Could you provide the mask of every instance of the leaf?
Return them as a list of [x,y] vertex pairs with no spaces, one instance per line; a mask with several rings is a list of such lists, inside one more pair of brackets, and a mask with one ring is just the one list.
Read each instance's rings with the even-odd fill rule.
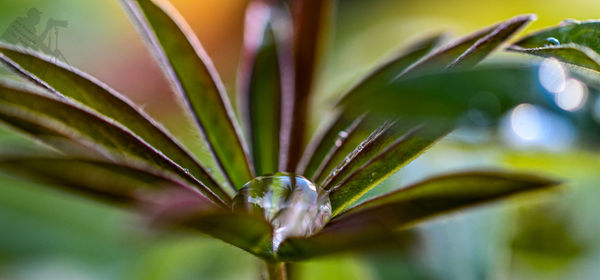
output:
[[59,186],[69,191],[123,206],[130,206],[139,200],[144,191],[156,190],[164,187],[181,186],[178,182],[149,171],[122,164],[82,158],[70,157],[66,158],[31,156],[12,157],[1,156],[0,161],[0,169],[13,175],[17,175],[47,184]]
[[377,121],[373,118],[369,118],[367,116],[358,119],[346,130],[340,131],[334,145],[321,164],[313,177],[313,182],[317,183],[317,185],[323,185],[324,181],[334,168],[344,160],[348,154],[350,154],[363,140],[369,136],[372,131],[376,129],[381,122]]
[[169,228],[186,228],[198,231],[235,246],[266,260],[273,260],[273,255],[271,249],[272,226],[261,217],[235,212],[201,208],[195,206],[183,207],[174,205],[157,214],[153,219],[153,224],[156,225]]
[[[335,120],[321,135],[316,136],[306,150],[297,172],[315,180],[319,177],[328,175],[332,165],[339,163],[340,156],[344,156],[367,136],[375,128],[371,125],[364,127],[359,127],[359,123],[363,123],[362,116],[358,118],[342,113]],[[345,95],[352,95],[356,92],[365,92],[374,91],[386,85],[397,75],[413,63],[433,49],[441,40],[442,35],[436,35],[423,39],[408,47],[402,53],[379,66],[349,90]],[[366,123],[372,124],[374,120]],[[340,138],[340,133],[345,136]],[[338,141],[340,145],[336,145]]]
[[551,57],[559,59],[564,62],[574,65],[598,71],[600,71],[600,54],[587,47],[571,43],[564,44],[535,48],[523,48],[515,45],[508,48],[508,50],[542,57]]
[[273,21],[275,10],[262,2],[251,2],[247,8],[246,17],[244,52],[242,67],[240,74],[240,97],[242,114],[249,142],[253,164],[257,175],[264,175],[277,172],[279,165],[280,137],[282,98],[283,94],[290,94],[289,88],[284,88],[284,72],[289,66],[281,62],[280,58],[285,60],[285,55],[281,54],[284,48],[273,27],[277,23]]
[[146,38],[152,51],[175,88],[183,97],[193,114],[197,123],[203,131],[213,152],[220,166],[234,189],[240,188],[254,176],[246,148],[242,140],[229,99],[222,83],[212,63],[197,38],[181,17],[167,1],[137,0],[123,0],[125,6],[130,13],[132,19],[138,26],[141,34]]
[[216,192],[221,188],[208,172],[203,168],[191,154],[187,151],[163,128],[138,108],[130,101],[111,88],[92,77],[70,66],[49,57],[29,51],[20,50],[14,47],[0,44],[0,60],[10,65],[23,76],[61,97],[66,97],[92,109],[105,116],[118,122],[178,164],[189,171],[193,175],[212,190]]
[[318,135],[316,135],[308,146],[298,167],[297,173],[309,178],[313,178],[323,162],[328,156],[336,150],[336,142],[340,137],[340,132],[345,132],[349,133],[356,127],[356,123],[361,121],[361,118],[355,118],[346,116],[340,113],[333,122],[324,130]]
[[[600,21],[595,20],[581,22],[573,20],[562,21],[560,25],[536,32],[516,42],[508,50],[546,57],[551,56],[568,63],[600,71],[597,64],[600,51]],[[554,44],[559,43],[559,45]]]
[[332,206],[332,216],[336,216],[342,211],[384,180],[420,154],[438,140],[449,132],[450,128],[444,125],[424,124],[417,126],[398,122],[385,127],[368,139],[351,154],[350,160],[341,164],[336,169],[326,181],[324,188],[329,190],[329,194]]
[[462,67],[470,67],[474,66],[510,39],[530,22],[536,19],[535,15],[520,15],[504,22],[487,35],[479,40],[452,62],[447,68],[452,68],[460,65]]
[[494,50],[516,32],[525,24],[534,19],[533,15],[522,15],[501,23],[496,24],[463,37],[450,44],[431,53],[404,71],[401,76],[413,75],[434,70],[439,70],[449,66],[461,63],[466,63],[468,67],[474,65]]
[[508,110],[521,103],[525,102],[556,107],[542,95],[538,80],[537,66],[504,65],[465,70],[454,70],[428,74],[396,80],[383,90],[369,94],[358,94],[346,99],[343,105],[347,111],[357,113],[373,110],[378,114],[394,116],[420,120],[429,119],[454,122],[468,111],[475,111],[481,113],[486,120],[495,120]]
[[365,251],[381,249],[397,249],[403,251],[407,250],[416,243],[419,242],[419,236],[415,230],[406,230],[400,231],[391,229],[382,224],[378,226],[374,224],[370,224],[366,227],[359,223],[351,225],[345,224],[341,227],[334,224],[329,225],[316,235],[305,238],[288,238],[281,244],[277,254],[277,259],[281,261],[290,262],[302,261],[313,258],[353,251]]
[[45,94],[7,84],[0,84],[0,110],[9,110],[8,115],[17,116],[48,130],[55,131],[61,135],[72,135],[71,139],[81,144],[89,147],[111,159],[141,162],[148,166],[173,174],[192,186],[212,201],[223,206],[227,205],[231,199],[224,193],[214,193],[182,168],[167,158],[161,153],[150,146],[145,142],[116,123],[110,121],[94,113],[67,102],[62,101]]
[[335,0],[300,0],[292,2],[292,10],[294,18],[294,36],[293,49],[294,53],[293,57],[294,69],[294,95],[293,102],[291,106],[292,110],[286,113],[286,117],[291,118],[290,126],[285,128],[283,134],[285,137],[283,141],[289,143],[287,146],[286,156],[284,159],[285,169],[280,171],[287,171],[294,172],[301,158],[305,145],[310,101],[320,60],[322,57],[323,47],[327,34],[328,26],[331,22]]
[[472,206],[526,192],[545,189],[559,184],[559,182],[545,178],[531,175],[508,172],[478,171],[451,174],[435,177],[398,190],[363,203],[347,211],[331,222],[332,226],[343,227],[360,224],[366,227],[373,225],[378,226],[384,224],[391,228],[406,228],[419,221],[462,208]]

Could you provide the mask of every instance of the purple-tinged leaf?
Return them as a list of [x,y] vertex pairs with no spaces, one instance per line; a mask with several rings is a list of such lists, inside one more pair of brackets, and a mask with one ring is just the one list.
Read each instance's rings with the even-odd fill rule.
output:
[[177,187],[184,188],[181,184],[157,173],[131,166],[119,163],[74,157],[21,156],[0,156],[0,170],[15,175],[61,188],[73,193],[90,197],[121,206],[131,207],[139,202],[142,195],[156,191],[162,188]]
[[477,171],[451,174],[435,177],[398,190],[362,203],[342,214],[332,221],[332,226],[345,227],[351,227],[359,224],[365,227],[385,225],[391,228],[405,228],[413,225],[419,221],[462,208],[500,199],[525,192],[541,190],[558,185],[560,182],[537,176],[511,172]]
[[[60,100],[46,93],[3,83],[0,87],[0,112],[7,115],[35,124],[60,135],[70,135],[72,140],[82,145],[90,147],[96,152],[110,159],[143,164],[170,174],[184,181],[186,185],[205,196],[217,204],[226,207],[231,199],[226,193],[222,192],[215,193],[196,179],[187,171],[169,159],[142,140],[118,124],[90,111],[71,103]],[[3,121],[10,121],[4,118]]]
[[228,97],[224,87],[211,61],[198,40],[189,27],[173,7],[167,1],[151,0],[122,0],[139,30],[147,41],[151,50],[161,65],[177,92],[181,93],[185,102],[193,113],[194,118],[204,134],[219,165],[234,189],[240,188],[248,181],[254,177],[252,166]]
[[536,19],[535,15],[522,15],[513,18],[500,24],[500,25],[487,35],[479,40],[457,58],[449,65],[446,67],[451,68],[458,66],[468,68],[476,65],[497,49],[504,44],[520,31],[530,22]]
[[[404,71],[402,76],[443,69],[451,65],[457,65],[466,62],[466,66],[473,66],[479,62],[519,30],[525,24],[534,19],[533,15],[522,15],[475,32],[459,39],[454,42],[431,53]],[[464,62],[463,61],[468,58],[468,60]]]
[[53,93],[59,96],[73,100],[121,124],[182,167],[189,170],[191,174],[216,193],[221,187],[190,153],[183,148],[168,132],[126,98],[106,85],[87,74],[70,66],[56,60],[34,52],[30,50],[21,50],[17,48],[0,44],[0,61],[10,65],[18,73]]
[[287,150],[283,159],[283,171],[294,172],[301,158],[306,144],[309,107],[311,100],[311,95],[314,90],[316,75],[322,55],[323,47],[332,17],[335,0],[298,0],[291,3],[294,22],[294,40],[293,47],[294,77],[294,97],[290,112],[286,112],[291,120],[289,127],[285,126],[284,134]]

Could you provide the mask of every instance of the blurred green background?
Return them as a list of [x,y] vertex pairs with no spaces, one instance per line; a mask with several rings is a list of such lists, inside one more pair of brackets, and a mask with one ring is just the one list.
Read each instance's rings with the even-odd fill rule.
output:
[[[374,194],[395,188],[436,173],[472,167],[504,168],[534,171],[565,180],[565,187],[555,193],[529,196],[444,217],[420,226],[423,237],[412,252],[386,252],[344,255],[315,260],[295,267],[301,279],[600,279],[600,221],[597,217],[600,212],[600,158],[597,151],[579,149],[575,146],[550,151],[534,147],[524,149],[512,148],[486,133],[458,131],[384,183]],[[141,218],[129,213],[41,186],[16,180],[3,174],[0,178],[0,279],[257,279],[259,264],[253,257],[235,248],[206,237],[156,232],[149,229]],[[334,30],[319,78],[313,115],[320,118],[341,92],[385,57],[412,38],[447,30],[460,35],[521,13],[536,13],[539,18],[526,32],[556,24],[567,18],[582,20],[600,17],[600,2],[596,0],[448,0],[442,1],[340,0]],[[209,154],[190,122],[181,122],[184,117],[168,84],[116,0],[0,1],[0,32],[33,7],[43,12],[40,31],[48,18],[68,21],[68,27],[59,30],[59,49],[70,64],[92,74],[128,96],[153,116],[162,122],[202,159],[211,163]],[[231,94],[234,90],[242,36],[243,14],[246,0],[173,0],[172,2],[189,22],[213,59]],[[4,150],[16,144],[28,145],[26,140],[3,128],[0,133],[0,149]]]

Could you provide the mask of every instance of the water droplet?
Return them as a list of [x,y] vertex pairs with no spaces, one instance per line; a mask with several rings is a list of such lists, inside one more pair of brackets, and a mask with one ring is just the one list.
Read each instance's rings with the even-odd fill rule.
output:
[[341,147],[343,143],[342,140],[338,139],[335,141],[335,146],[337,147]]
[[233,200],[233,211],[240,211],[262,216],[274,227],[272,243],[273,251],[277,251],[281,243],[288,237],[301,237],[310,236],[321,230],[329,220],[331,216],[331,204],[327,193],[305,178],[297,175],[286,173],[276,173],[272,175],[257,177],[249,182],[240,189]]
[[339,137],[344,139],[348,137],[348,133],[345,131],[340,131],[338,134]]
[[548,46],[549,45],[560,45],[560,41],[557,38],[553,37],[549,37],[545,39],[545,40]]

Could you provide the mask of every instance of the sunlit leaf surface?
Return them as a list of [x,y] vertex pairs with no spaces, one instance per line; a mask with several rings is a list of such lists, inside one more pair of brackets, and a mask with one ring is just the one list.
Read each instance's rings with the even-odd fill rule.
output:
[[565,62],[594,70],[600,71],[600,22],[596,21],[587,21],[581,22],[573,20],[568,20],[562,22],[559,26],[553,27],[540,31],[534,33],[516,42],[509,50],[545,57],[554,57]]

